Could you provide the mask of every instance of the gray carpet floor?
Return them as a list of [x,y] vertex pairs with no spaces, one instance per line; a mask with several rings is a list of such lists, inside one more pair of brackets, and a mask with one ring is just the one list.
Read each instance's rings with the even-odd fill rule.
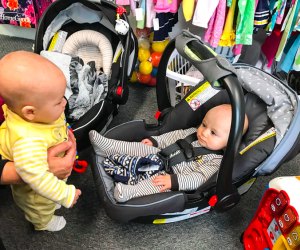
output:
[[[67,223],[65,229],[58,233],[44,232],[37,232],[26,222],[22,213],[13,202],[9,188],[0,189],[0,236],[7,249],[138,249],[207,249],[211,250],[226,249],[243,249],[240,239],[240,235],[246,228],[254,214],[269,181],[276,176],[299,175],[299,165],[300,157],[296,158],[285,164],[273,175],[259,178],[253,186],[242,198],[239,204],[232,209],[224,213],[211,212],[185,221],[163,225],[148,225],[132,223],[128,224],[120,224],[108,218],[97,196],[91,170],[81,175],[73,173],[68,181],[82,190],[82,196],[74,208],[70,209],[61,208],[57,213],[66,217]],[[119,113],[112,122],[111,126],[135,119],[144,119],[149,123],[155,123],[153,116],[157,108],[156,103],[155,88],[148,87],[131,83],[129,101],[119,108]],[[8,52],[16,50],[31,50],[34,41],[0,36],[0,58]]]

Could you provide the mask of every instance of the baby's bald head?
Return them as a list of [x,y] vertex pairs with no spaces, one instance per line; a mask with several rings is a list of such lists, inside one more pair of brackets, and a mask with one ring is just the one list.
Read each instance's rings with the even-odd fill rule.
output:
[[49,92],[53,91],[57,87],[57,83],[61,87],[62,83],[65,88],[66,82],[65,78],[61,70],[53,63],[39,55],[31,52],[21,51],[15,51],[17,52],[12,52],[3,57],[0,61],[0,94],[3,98],[8,106],[15,111],[26,105],[35,105],[46,100]]

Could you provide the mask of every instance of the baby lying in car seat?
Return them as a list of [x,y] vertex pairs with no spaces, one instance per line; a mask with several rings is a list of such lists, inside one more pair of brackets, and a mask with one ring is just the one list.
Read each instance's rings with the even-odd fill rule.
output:
[[[108,156],[104,162],[104,166],[109,174],[114,176],[127,173],[127,180],[131,180],[128,185],[117,181],[113,195],[118,202],[125,202],[133,198],[173,190],[194,190],[198,188],[208,180],[212,175],[218,171],[222,160],[222,151],[226,147],[229,135],[231,124],[231,107],[228,103],[214,107],[208,111],[198,129],[194,128],[173,131],[157,136],[142,140],[142,142],[128,142],[109,139],[102,136],[95,131],[90,131],[90,138],[93,145],[101,151],[96,153],[104,154]],[[175,151],[169,152],[179,139],[190,140],[190,144],[195,153],[197,149],[203,148],[195,157],[188,159],[180,153],[180,148],[175,147]],[[142,160],[148,164],[150,159],[154,165],[158,165],[158,172],[151,170],[148,174],[150,178],[139,178],[139,164]],[[244,134],[248,127],[248,120],[246,115],[245,117],[243,132]],[[142,179],[134,185],[131,185],[133,180]],[[171,156],[169,160],[165,160],[166,153]],[[164,169],[160,169],[162,160]],[[155,158],[153,154],[159,157],[159,159]],[[113,167],[116,167],[113,171]]]

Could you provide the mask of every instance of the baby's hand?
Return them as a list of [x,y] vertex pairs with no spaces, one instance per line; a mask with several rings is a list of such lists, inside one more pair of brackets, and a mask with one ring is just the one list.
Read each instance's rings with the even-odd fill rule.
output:
[[144,139],[140,142],[142,143],[150,146],[153,146],[153,144],[151,140],[149,139]]
[[168,175],[160,175],[154,178],[152,181],[155,186],[161,186],[160,191],[161,192],[171,189],[171,179],[170,175],[166,174]]
[[78,199],[81,194],[81,190],[77,189],[76,188],[75,196],[73,202],[71,206],[72,207],[76,204]]

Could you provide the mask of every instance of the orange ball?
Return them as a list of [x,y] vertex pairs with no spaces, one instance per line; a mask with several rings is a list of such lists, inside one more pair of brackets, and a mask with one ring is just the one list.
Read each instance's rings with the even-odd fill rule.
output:
[[160,52],[153,52],[151,55],[151,60],[153,67],[158,67],[160,61],[162,56],[162,53]]
[[146,84],[150,82],[151,78],[151,75],[150,74],[146,75],[148,74],[145,75],[145,74],[138,73],[138,76],[137,77],[139,82],[142,83]]
[[147,75],[151,73],[153,68],[152,63],[148,61],[142,61],[139,66],[139,69],[140,73],[145,74],[143,75]]

